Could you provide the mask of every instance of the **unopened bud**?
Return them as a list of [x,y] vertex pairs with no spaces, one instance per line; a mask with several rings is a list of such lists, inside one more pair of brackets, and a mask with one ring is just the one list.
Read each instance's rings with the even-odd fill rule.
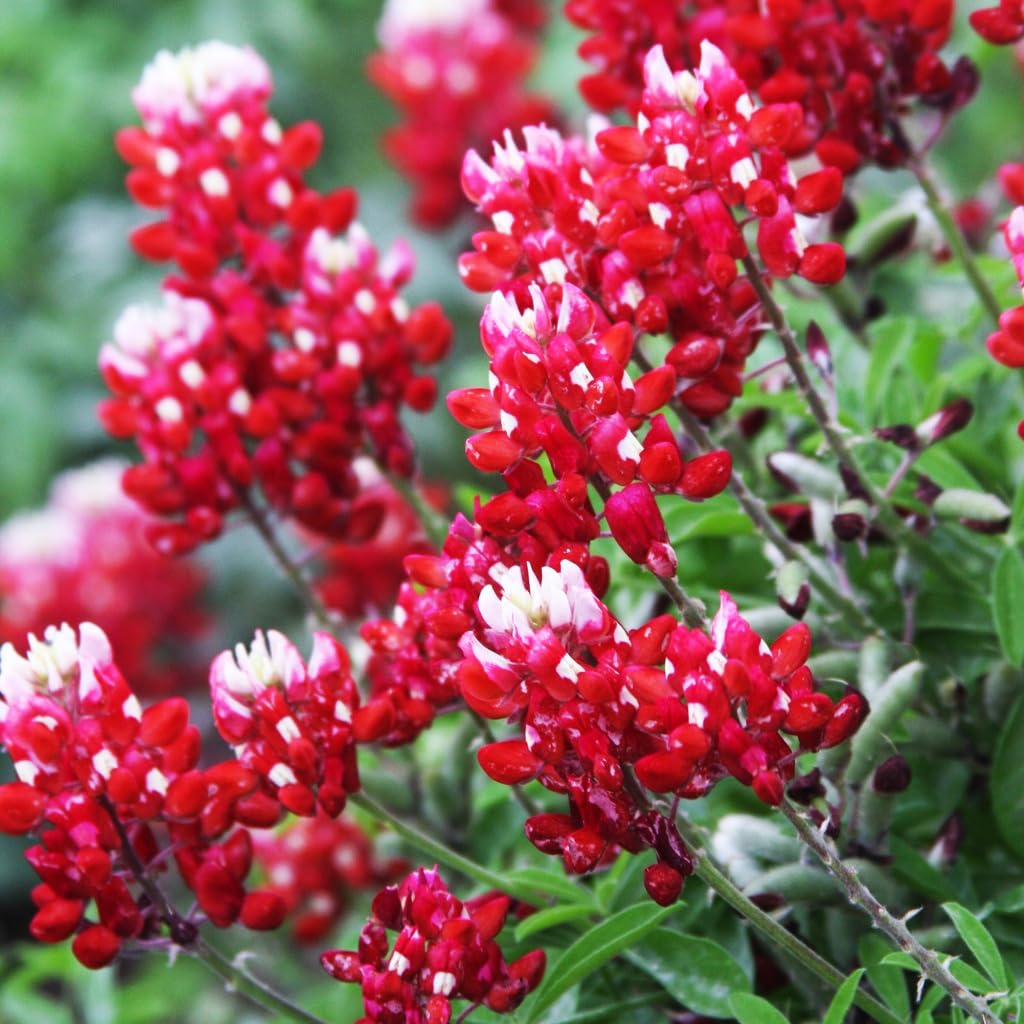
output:
[[780,606],[791,617],[799,620],[803,618],[809,603],[811,592],[807,577],[806,567],[800,561],[791,561],[784,564],[778,571],[775,578],[777,599]]
[[882,794],[895,794],[904,791],[909,785],[911,781],[911,770],[907,760],[897,753],[884,761],[874,772],[872,784],[875,791]]
[[828,343],[822,330],[814,320],[808,324],[806,335],[806,345],[808,354],[823,380],[827,382],[832,379],[833,369],[831,355]]
[[948,518],[958,518],[980,524],[989,524],[998,523],[1009,518],[1011,510],[1003,501],[994,495],[960,488],[952,488],[943,491],[936,499],[933,506],[936,515]]
[[876,428],[872,431],[878,439],[892,443],[905,450],[916,451],[922,447],[923,443],[914,427],[908,424],[898,424],[885,427]]
[[966,399],[958,399],[937,412],[918,425],[916,432],[920,445],[926,447],[942,440],[961,430],[969,423],[974,411],[972,403]]
[[606,521],[613,536],[627,556],[635,562],[646,566],[658,577],[670,577],[675,575],[677,567],[676,555],[670,544],[663,518],[650,490],[646,484],[634,483],[613,494],[608,500],[604,509]]

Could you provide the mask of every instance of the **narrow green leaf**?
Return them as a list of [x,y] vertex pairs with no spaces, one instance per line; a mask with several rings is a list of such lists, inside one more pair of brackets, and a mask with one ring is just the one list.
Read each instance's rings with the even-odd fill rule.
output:
[[942,908],[952,921],[961,937],[977,961],[999,989],[1009,989],[1009,981],[1005,965],[995,940],[979,919],[970,910],[955,902],[946,902]]
[[885,1003],[902,1019],[911,1020],[911,1006],[905,978],[902,972],[898,967],[883,963],[891,949],[887,942],[875,934],[866,934],[858,944],[859,961],[866,967],[869,980],[876,991]]
[[729,1000],[730,1009],[739,1024],[789,1024],[787,1018],[768,1001],[758,996],[747,993],[735,993]]
[[629,951],[626,955],[631,962],[653,978],[683,1006],[695,1013],[713,1017],[728,1017],[730,1012],[730,996],[737,992],[750,992],[750,983],[742,968],[723,947],[711,940],[680,934],[665,928],[659,928],[650,934],[637,949]]
[[898,951],[887,954],[879,962],[880,965],[891,966],[895,966],[908,971],[920,973],[920,965],[909,954]]
[[992,579],[992,595],[994,618],[1001,647],[1008,661],[1018,667],[1024,660],[1024,556],[1015,548],[1008,547],[1003,552],[996,564]]
[[673,911],[673,907],[662,908],[646,902],[634,905],[607,919],[572,944],[550,968],[542,984],[533,998],[525,1024],[533,1024],[541,1018],[543,1011],[561,995],[612,958],[639,941]]
[[852,973],[842,984],[836,992],[826,1013],[823,1024],[842,1024],[854,1000],[859,983],[865,972],[865,968],[859,968]]
[[1019,857],[1024,858],[1024,697],[1017,702],[999,733],[989,777],[991,804],[996,823],[1006,843]]
[[563,875],[559,875],[537,868],[522,868],[507,873],[508,880],[517,886],[528,886],[563,900],[585,904],[589,906],[593,906],[593,897],[591,891],[582,885],[574,883]]
[[949,972],[966,987],[976,993],[982,994],[990,992],[992,988],[991,981],[977,970],[959,958],[954,958],[947,965]]
[[544,909],[536,912],[523,919],[515,928],[515,940],[519,942],[530,936],[543,930],[574,921],[587,917],[592,913],[592,908],[586,904],[580,903],[570,903]]

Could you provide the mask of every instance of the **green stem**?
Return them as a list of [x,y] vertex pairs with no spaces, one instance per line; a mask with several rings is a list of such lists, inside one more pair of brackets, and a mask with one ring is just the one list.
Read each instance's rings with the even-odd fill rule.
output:
[[[700,841],[693,826],[680,820],[680,832],[692,851],[696,861],[695,874],[769,941],[773,948],[781,951],[810,972],[832,989],[837,989],[847,978],[842,972],[750,900],[712,861],[707,853],[699,845]],[[880,1024],[906,1024],[903,1020],[866,992],[858,989],[854,1002]]]
[[432,507],[416,483],[396,474],[384,471],[389,483],[404,499],[415,512],[432,545],[440,551],[443,546],[449,533],[449,523],[445,516]]
[[875,509],[877,520],[893,541],[904,546],[921,562],[940,575],[962,586],[967,585],[977,590],[977,585],[959,574],[951,563],[936,552],[930,544],[905,523],[860,464],[811,380],[793,331],[752,256],[748,254],[742,261],[749,280],[760,300],[782,345],[795,380],[826,440],[839,462],[856,474]]
[[330,613],[299,567],[295,563],[281,544],[271,524],[263,511],[252,501],[248,495],[243,493],[240,498],[250,520],[280,569],[292,584],[319,627],[328,632],[333,632],[334,624]]
[[[772,519],[764,502],[748,486],[734,466],[728,485],[744,511],[762,535],[786,560],[802,562],[806,566],[809,578],[818,592],[830,606],[846,618],[861,634],[884,633],[883,629],[858,605],[839,591],[819,565],[817,560],[803,547],[790,541]],[[715,445],[705,428],[676,397],[670,404],[686,433],[703,453],[715,450]],[[633,354],[634,361],[645,371],[653,370],[653,365],[637,346]]]
[[948,209],[931,174],[924,157],[918,155],[907,164],[925,195],[928,206],[939,225],[946,240],[991,319],[997,323],[1002,311],[1000,305],[979,267],[964,238]]
[[237,967],[221,953],[200,938],[189,952],[202,962],[214,973],[223,979],[228,989],[237,993],[268,1012],[274,1020],[289,1020],[305,1024],[326,1024],[322,1019],[302,1009],[274,990]]
[[913,935],[903,921],[893,916],[860,879],[856,872],[845,863],[828,839],[792,805],[783,800],[780,809],[794,827],[799,837],[819,858],[827,870],[843,887],[849,899],[869,916],[875,928],[883,932],[898,948],[912,957],[918,964],[926,977],[949,993],[951,1000],[973,1019],[983,1024],[1001,1024],[982,999],[972,994],[950,974],[935,952],[923,946]]
[[549,894],[526,884],[517,883],[507,876],[488,869],[454,850],[394,815],[391,811],[364,792],[349,796],[349,802],[360,807],[377,820],[386,824],[407,842],[432,858],[488,887],[505,893],[526,903],[536,903],[539,898],[549,898]]

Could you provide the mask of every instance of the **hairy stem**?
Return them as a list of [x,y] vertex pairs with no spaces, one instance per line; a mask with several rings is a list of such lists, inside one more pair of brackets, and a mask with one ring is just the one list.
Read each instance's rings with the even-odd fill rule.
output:
[[330,613],[302,571],[281,544],[267,516],[251,499],[247,494],[241,494],[241,501],[250,520],[271,554],[275,562],[294,587],[308,611],[320,627],[329,632],[333,632],[334,626]]
[[307,1024],[323,1024],[320,1018],[308,1013],[265,984],[243,973],[201,937],[195,924],[182,915],[171,903],[138,857],[130,837],[111,800],[105,795],[100,795],[98,801],[109,817],[119,837],[122,856],[133,877],[168,927],[172,941],[192,956],[200,960],[227,982],[230,988],[273,1015],[277,1019],[285,1018]]
[[364,793],[350,795],[349,801],[389,827],[410,844],[434,859],[488,887],[505,893],[524,902],[535,903],[540,899],[547,899],[550,895],[529,885],[517,883],[507,876],[491,870],[450,848],[397,816],[373,798]]
[[214,973],[223,979],[227,988],[267,1011],[274,1020],[289,1020],[305,1024],[326,1024],[321,1018],[304,1010],[270,987],[239,968],[220,952],[200,938],[189,951]]
[[[715,865],[706,851],[701,848],[699,836],[692,825],[680,819],[680,832],[692,850],[696,863],[695,874],[769,941],[774,949],[780,950],[815,976],[830,988],[837,989],[845,980],[845,974],[797,937],[778,921],[756,905]],[[904,1024],[898,1016],[865,991],[857,990],[854,1002],[880,1024]]]
[[911,933],[904,922],[891,914],[865,885],[854,870],[845,864],[830,841],[790,803],[783,801],[779,808],[793,825],[800,839],[815,853],[827,870],[843,887],[849,899],[869,916],[875,928],[883,932],[897,947],[915,960],[926,977],[947,992],[954,1003],[980,1024],[1000,1024],[997,1017],[990,1011],[985,1001],[969,992],[945,967],[935,952],[923,946]]
[[401,495],[416,514],[431,544],[440,551],[448,537],[449,524],[447,518],[432,507],[420,488],[416,483],[396,474],[387,472],[386,477],[391,486]]
[[[881,627],[858,605],[839,591],[813,556],[805,548],[790,541],[771,517],[765,504],[747,485],[742,476],[734,467],[728,484],[743,510],[766,540],[787,560],[801,562],[806,566],[810,580],[824,600],[862,633],[884,633]],[[673,411],[679,419],[686,433],[703,453],[714,450],[715,446],[708,432],[679,399],[675,397],[670,404]],[[653,369],[653,365],[637,346],[632,357],[645,372]]]
[[993,321],[997,323],[1002,311],[990,286],[984,277],[962,234],[945,203],[924,157],[919,155],[910,160],[908,165],[925,195],[928,206],[939,225],[946,240],[982,304]]
[[940,575],[961,585],[966,582],[954,566],[934,550],[928,543],[906,524],[863,469],[810,378],[794,333],[752,256],[748,254],[742,261],[748,277],[781,343],[794,378],[829,446],[840,463],[856,474],[875,509],[877,520],[892,540],[908,549],[917,558]]

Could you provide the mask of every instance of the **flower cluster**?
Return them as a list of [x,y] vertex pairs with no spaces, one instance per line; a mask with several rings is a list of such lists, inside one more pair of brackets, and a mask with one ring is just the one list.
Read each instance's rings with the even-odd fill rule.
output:
[[284,900],[293,935],[298,942],[309,943],[321,940],[339,920],[348,908],[352,893],[376,889],[395,880],[409,868],[402,860],[377,861],[372,841],[355,823],[342,818],[332,819],[323,814],[312,818],[300,818],[280,831],[255,832],[253,838],[255,863],[267,879],[267,888]]
[[[539,286],[531,285],[532,306],[520,310],[514,300],[496,292],[485,312],[481,327],[483,345],[490,358],[491,388],[455,391],[447,399],[454,417],[469,428],[493,428],[467,440],[467,458],[478,470],[507,472],[523,461],[545,454],[558,480],[599,479],[603,485],[631,485],[640,502],[646,497],[646,524],[662,522],[648,488],[680,493],[694,501],[710,497],[725,488],[732,468],[729,453],[720,450],[686,461],[675,436],[663,415],[650,415],[664,405],[677,385],[675,371],[669,366],[657,367],[633,382],[626,369],[633,346],[633,329],[623,322],[597,333],[594,305],[578,287],[565,282],[556,320]],[[651,557],[650,545],[629,545],[623,545],[638,562],[648,562],[658,575],[674,575],[675,556],[664,542]],[[608,522],[622,543],[636,518],[633,510]],[[635,432],[644,430],[642,442]]]
[[23,650],[30,634],[42,635],[49,623],[94,621],[110,638],[124,672],[140,695],[179,692],[202,681],[203,672],[190,656],[191,646],[208,624],[198,601],[206,576],[198,564],[183,559],[170,563],[154,551],[144,535],[149,521],[121,491],[120,481],[124,466],[117,460],[106,460],[58,475],[51,485],[48,501],[42,508],[17,514],[0,527],[0,640]]
[[674,343],[665,360],[676,378],[666,397],[674,393],[696,416],[709,417],[722,413],[742,390],[742,369],[761,332],[760,307],[753,286],[737,273],[737,261],[749,254],[734,210],[742,205],[758,221],[757,247],[766,268],[776,278],[797,273],[817,283],[835,283],[846,268],[843,250],[834,243],[807,244],[795,218],[831,210],[842,197],[842,173],[827,167],[794,180],[784,148],[802,119],[799,105],[778,102],[757,108],[737,75],[716,47],[704,43],[699,73],[671,73],[660,47],[646,55],[644,101],[635,126],[595,127],[589,143],[545,128],[525,128],[523,149],[508,134],[489,164],[472,151],[463,165],[463,184],[467,194],[492,221],[493,229],[474,234],[475,251],[460,258],[462,278],[472,290],[513,290],[525,308],[529,285],[539,285],[553,302],[566,282],[583,289],[605,317],[650,333],[670,332]]
[[459,168],[465,150],[472,146],[486,145],[505,129],[550,119],[555,112],[546,98],[525,92],[524,82],[535,61],[538,24],[537,6],[489,0],[388,0],[378,30],[382,50],[372,55],[367,66],[370,77],[401,111],[403,123],[384,134],[385,152],[415,187],[411,216],[426,228],[440,228],[451,222],[460,212]]
[[[888,167],[902,165],[912,153],[898,120],[913,101],[947,113],[970,98],[976,81],[973,67],[963,58],[949,68],[938,53],[951,32],[953,0],[879,2],[875,0],[774,0],[765,4],[750,0],[727,3],[664,4],[656,0],[570,0],[565,7],[568,18],[590,34],[580,46],[580,55],[597,70],[580,81],[580,92],[590,105],[604,113],[623,106],[634,112],[641,104],[643,61],[651,46],[662,46],[673,69],[693,69],[703,40],[710,40],[725,52],[749,88],[765,103],[787,102],[798,105],[804,116],[786,142],[787,151],[797,155],[814,149],[822,162],[849,172],[866,162]],[[1008,0],[998,10],[971,15],[975,28],[994,41],[1010,41],[1007,26],[1016,22],[1018,5]]]
[[[418,869],[399,885],[383,889],[373,900],[373,915],[361,932],[358,952],[331,950],[321,955],[322,966],[334,979],[362,985],[365,1015],[357,1024],[449,1024],[452,1000],[464,1000],[499,1013],[512,1012],[541,981],[545,966],[545,952],[535,949],[509,965],[495,939],[504,924],[511,903],[507,897],[491,893],[463,903],[450,892],[436,870]],[[399,933],[391,945],[387,931]]]
[[86,967],[102,967],[113,959],[126,939],[160,938],[161,921],[172,926],[171,941],[186,943],[195,937],[195,921],[174,916],[170,921],[148,886],[170,850],[204,917],[221,928],[240,920],[249,927],[276,927],[284,915],[284,903],[274,893],[244,890],[252,852],[248,831],[234,823],[272,825],[279,811],[253,798],[257,777],[235,761],[197,770],[200,736],[183,698],[168,698],[144,711],[114,661],[107,636],[95,625],[84,622],[77,637],[69,626],[48,629],[44,642],[30,636],[26,658],[7,643],[0,654],[0,739],[13,760],[18,780],[0,788],[0,830],[17,835],[41,830],[40,843],[26,853],[41,882],[31,893],[38,910],[29,928],[40,941],[56,942],[73,936],[73,952]]
[[[998,329],[987,338],[987,348],[992,357],[1007,367],[1018,369],[1024,367],[1024,304],[1003,312],[999,317]],[[1016,206],[1005,223],[1003,232],[1006,245],[1023,291],[1024,289],[1024,206]],[[1024,419],[1018,426],[1018,432],[1024,439]]]
[[360,788],[355,750],[357,730],[353,720],[359,701],[346,650],[330,634],[316,631],[308,666],[292,643],[282,634],[272,629],[266,636],[259,631],[249,649],[241,645],[216,657],[210,667],[210,685],[214,722],[223,739],[233,747],[240,763],[258,776],[265,791],[291,813],[310,817],[319,806],[328,817],[336,817],[344,808],[347,794]]
[[185,276],[167,278],[162,305],[126,310],[99,359],[113,397],[101,406],[101,419],[112,435],[136,438],[145,461],[125,473],[124,489],[149,510],[168,520],[153,536],[162,551],[180,553],[217,534],[228,511],[252,501],[256,487],[274,509],[325,536],[344,541],[363,523],[350,507],[360,488],[352,461],[367,453],[392,473],[412,475],[412,445],[398,418],[402,405],[424,412],[435,400],[436,384],[417,370],[442,358],[450,341],[450,326],[435,303],[410,311],[400,291],[412,272],[411,252],[401,245],[381,259],[365,230],[354,219],[355,195],[345,188],[323,196],[305,185],[302,175],[320,153],[321,132],[310,122],[283,131],[265,107],[271,88],[268,69],[253,51],[210,43],[175,55],[162,52],[146,70],[134,94],[144,125],[119,133],[119,150],[132,166],[127,187],[140,204],[166,211],[166,218],[135,231],[132,243],[148,259],[175,260]]

